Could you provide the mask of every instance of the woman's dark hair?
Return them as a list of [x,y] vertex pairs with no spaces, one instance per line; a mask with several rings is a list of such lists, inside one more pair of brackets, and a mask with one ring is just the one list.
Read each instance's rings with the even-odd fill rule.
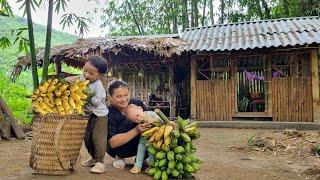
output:
[[118,80],[114,80],[110,82],[108,86],[108,91],[109,95],[112,95],[114,92],[114,90],[122,87],[128,87],[127,83],[123,82],[125,81]]
[[103,74],[107,72],[108,66],[107,67],[107,62],[103,57],[99,56],[92,56],[88,58],[88,62],[89,62],[95,67],[98,69],[99,73]]

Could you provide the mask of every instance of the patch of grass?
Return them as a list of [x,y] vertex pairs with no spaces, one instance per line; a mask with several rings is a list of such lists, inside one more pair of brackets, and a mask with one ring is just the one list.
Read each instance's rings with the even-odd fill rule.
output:
[[313,154],[320,156],[320,144],[318,145],[317,145],[312,148]]
[[247,144],[250,146],[252,146],[254,142],[254,140],[255,134],[254,134],[250,136],[249,136],[247,140]]

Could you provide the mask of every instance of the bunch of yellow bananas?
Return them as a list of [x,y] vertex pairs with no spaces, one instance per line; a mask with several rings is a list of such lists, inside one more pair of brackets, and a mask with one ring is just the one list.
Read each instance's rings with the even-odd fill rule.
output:
[[79,114],[83,113],[82,107],[87,97],[85,90],[89,82],[88,80],[84,81],[80,81],[78,80],[74,83],[63,82],[59,82],[58,79],[49,79],[37,88],[34,92],[32,96],[32,106],[35,111],[40,114],[43,115],[50,113],[57,113],[61,115]]
[[172,139],[171,132],[172,132],[174,128],[172,125],[167,124],[159,127],[157,126],[153,127],[150,129],[144,132],[142,135],[143,136],[148,140],[149,144],[151,144],[155,147],[160,150],[168,150]]

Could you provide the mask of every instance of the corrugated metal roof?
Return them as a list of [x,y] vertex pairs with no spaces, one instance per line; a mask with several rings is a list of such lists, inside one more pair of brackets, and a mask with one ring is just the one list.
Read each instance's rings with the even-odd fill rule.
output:
[[315,43],[320,43],[320,16],[314,16],[312,17],[303,17],[280,19],[267,20],[227,24],[216,25],[204,27],[190,28],[186,29],[181,35],[181,39],[187,41],[188,45],[185,46],[185,50],[227,51],[235,50],[261,48],[294,46],[299,45],[305,45]]

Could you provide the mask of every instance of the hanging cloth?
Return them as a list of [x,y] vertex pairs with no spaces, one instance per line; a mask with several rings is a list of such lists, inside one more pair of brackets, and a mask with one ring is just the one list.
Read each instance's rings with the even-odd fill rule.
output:
[[252,84],[253,80],[257,80],[264,81],[265,79],[263,75],[261,76],[251,72],[249,72],[244,69],[244,71],[246,74],[246,76],[249,82],[249,84]]
[[273,77],[276,78],[282,77],[280,76],[284,74],[282,71],[283,70],[277,70],[277,71],[273,73]]

